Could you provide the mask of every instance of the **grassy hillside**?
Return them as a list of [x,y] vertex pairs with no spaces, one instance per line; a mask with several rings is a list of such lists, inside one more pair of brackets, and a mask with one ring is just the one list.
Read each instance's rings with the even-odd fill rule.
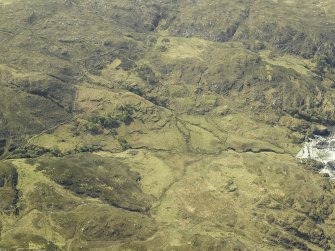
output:
[[245,0],[241,1],[149,1],[31,0],[0,1],[0,231],[0,249],[7,250],[306,250],[333,250],[335,246],[334,182],[318,173],[321,163],[296,161],[295,157],[306,137],[315,134],[326,134],[335,121],[335,48],[334,43],[335,15],[333,2]]

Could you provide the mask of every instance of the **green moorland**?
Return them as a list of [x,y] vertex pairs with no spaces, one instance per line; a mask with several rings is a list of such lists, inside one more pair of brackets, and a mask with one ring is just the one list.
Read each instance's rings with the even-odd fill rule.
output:
[[320,163],[296,161],[295,157],[307,135],[326,134],[335,121],[335,1],[289,0],[212,0],[141,1],[137,0],[0,0],[0,250],[284,250],[335,250],[335,183],[319,173]]

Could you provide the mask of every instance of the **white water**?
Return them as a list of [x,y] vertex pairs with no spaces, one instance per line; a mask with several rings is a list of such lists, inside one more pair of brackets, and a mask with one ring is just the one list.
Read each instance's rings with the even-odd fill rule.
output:
[[299,159],[313,159],[318,161],[324,163],[325,167],[321,171],[321,173],[328,173],[331,179],[335,179],[335,165],[331,165],[331,161],[335,163],[335,135],[331,135],[333,136],[325,137],[317,136],[316,135],[314,139],[309,139],[305,143],[303,147],[297,155],[296,157]]

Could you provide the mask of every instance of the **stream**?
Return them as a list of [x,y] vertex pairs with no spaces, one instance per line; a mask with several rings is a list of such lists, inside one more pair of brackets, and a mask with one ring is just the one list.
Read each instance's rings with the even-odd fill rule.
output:
[[314,138],[309,138],[305,143],[303,147],[297,155],[296,157],[299,159],[313,159],[323,163],[324,167],[321,171],[321,173],[328,173],[331,179],[335,179],[335,135],[333,134],[327,137],[319,136],[314,135]]

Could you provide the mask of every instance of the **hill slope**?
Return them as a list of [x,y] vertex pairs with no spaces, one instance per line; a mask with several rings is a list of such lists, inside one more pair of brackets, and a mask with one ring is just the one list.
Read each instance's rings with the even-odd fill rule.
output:
[[38,0],[28,1],[0,1],[0,105],[0,195],[0,249],[93,250],[331,250],[335,248],[334,182],[318,173],[321,164],[313,162],[300,163],[295,158],[305,138],[313,133],[326,134],[335,121],[334,103],[335,7],[333,2],[244,0],[240,1],[142,1]]

